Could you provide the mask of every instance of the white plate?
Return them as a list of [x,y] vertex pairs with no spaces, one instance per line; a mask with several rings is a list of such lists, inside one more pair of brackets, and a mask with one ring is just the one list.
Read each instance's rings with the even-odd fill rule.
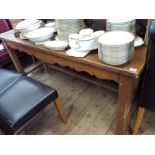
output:
[[98,42],[102,44],[115,46],[116,45],[121,45],[126,44],[133,41],[135,37],[134,36],[132,33],[123,31],[114,31],[105,33],[100,37],[99,36]]
[[134,42],[134,46],[137,47],[143,45],[144,43],[143,39],[141,37],[137,36]]
[[91,34],[92,37],[97,38],[104,34],[106,32],[102,30],[98,30],[100,31],[96,31]]
[[19,30],[20,29],[28,28],[28,27],[32,26],[32,25],[37,23],[41,21],[40,20],[34,19],[27,19],[25,20],[24,20],[20,22],[16,25],[15,29]]
[[44,46],[53,50],[63,50],[68,47],[68,42],[64,41],[58,41],[54,40],[56,41],[49,41],[45,42]]

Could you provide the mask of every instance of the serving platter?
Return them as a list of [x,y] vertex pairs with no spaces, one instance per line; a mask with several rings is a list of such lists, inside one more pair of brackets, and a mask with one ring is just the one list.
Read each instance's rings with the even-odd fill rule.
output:
[[64,41],[59,41],[61,40],[57,41],[55,40],[53,41],[48,41],[44,43],[44,46],[50,49],[55,50],[63,50],[68,47],[68,42]]

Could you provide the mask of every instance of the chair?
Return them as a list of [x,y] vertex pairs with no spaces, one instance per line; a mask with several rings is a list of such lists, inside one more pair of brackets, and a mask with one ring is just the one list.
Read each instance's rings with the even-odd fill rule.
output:
[[[2,51],[0,48],[0,66],[1,68],[9,64],[11,61],[10,57],[8,53],[1,40],[0,41],[0,46],[4,47],[3,48]],[[3,33],[13,29],[13,27],[10,21],[11,20],[5,19],[0,19],[0,33]],[[47,73],[48,73],[49,67],[48,69],[48,65],[44,62],[42,62],[44,68]],[[16,50],[15,50],[18,57],[20,57],[27,54],[19,52]],[[31,55],[32,61],[34,65],[38,63],[37,59],[35,58]]]
[[86,19],[84,20],[87,27],[91,28],[95,31],[102,30],[106,30],[106,19]]
[[[0,51],[0,67],[5,66],[7,64],[9,63],[7,62],[11,62],[11,60],[8,53],[7,54],[7,50],[5,48],[1,50]],[[4,19],[0,19],[0,33],[3,33],[12,29],[12,26],[9,20]],[[1,39],[0,42],[1,47],[3,45]]]
[[67,121],[63,109],[59,100],[57,91],[55,89],[48,86],[39,82],[28,77],[24,74],[6,70],[2,69],[0,69],[0,127],[5,134],[13,134],[19,129],[26,123],[30,120],[44,108],[53,101],[58,112],[64,123],[68,122]]
[[133,134],[137,134],[139,130],[144,114],[145,109],[152,110],[150,111],[155,111],[155,22],[152,22],[152,24],[149,30],[149,37],[148,50],[146,64],[143,74],[142,79],[140,82],[138,94],[139,94],[139,98],[138,103],[139,101],[140,105],[138,109],[138,112],[135,125],[134,128]]

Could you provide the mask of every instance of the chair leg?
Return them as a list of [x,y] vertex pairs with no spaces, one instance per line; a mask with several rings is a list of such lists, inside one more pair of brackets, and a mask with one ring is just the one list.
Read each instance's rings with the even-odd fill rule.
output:
[[57,98],[54,102],[56,108],[58,112],[64,123],[67,123],[67,119],[64,112],[63,108],[60,102],[59,98]]
[[135,125],[134,127],[133,134],[134,135],[138,134],[139,129],[144,115],[145,108],[139,107],[138,110],[138,112]]

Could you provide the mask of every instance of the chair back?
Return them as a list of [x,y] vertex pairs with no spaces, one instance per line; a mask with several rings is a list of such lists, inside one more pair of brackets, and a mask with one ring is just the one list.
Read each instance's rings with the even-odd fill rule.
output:
[[141,105],[143,107],[152,111],[155,111],[155,22],[152,22],[152,24],[149,31],[149,37],[148,48],[146,60],[146,63],[142,78],[142,80],[140,82],[140,95],[139,102]]
[[3,33],[12,29],[12,26],[9,20],[5,19],[0,19],[0,33]]

